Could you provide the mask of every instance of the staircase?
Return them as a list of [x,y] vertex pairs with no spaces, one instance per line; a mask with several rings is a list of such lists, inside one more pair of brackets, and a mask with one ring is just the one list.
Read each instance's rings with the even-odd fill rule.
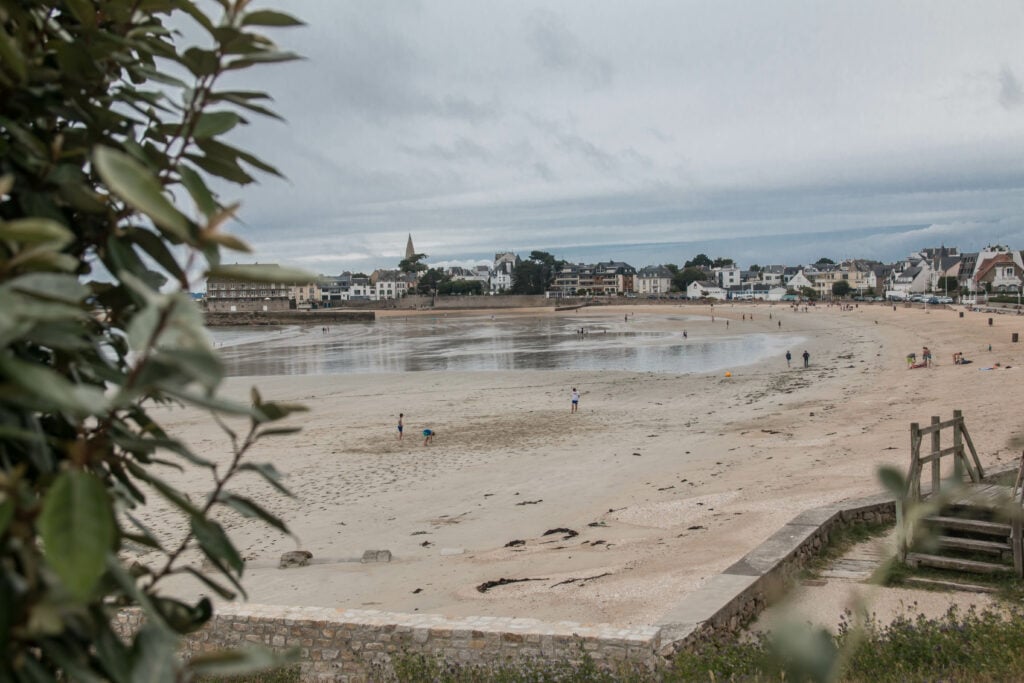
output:
[[988,574],[1015,573],[1012,524],[994,521],[992,508],[963,505],[952,505],[943,509],[941,514],[924,518],[921,544],[931,552],[909,552],[906,556],[906,563],[913,567],[923,566],[969,573]]

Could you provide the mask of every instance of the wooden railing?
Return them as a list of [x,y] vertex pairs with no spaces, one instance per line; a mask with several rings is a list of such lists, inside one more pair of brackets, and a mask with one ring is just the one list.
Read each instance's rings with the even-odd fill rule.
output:
[[[984,472],[972,440],[967,430],[961,410],[955,410],[952,419],[943,421],[937,416],[932,416],[930,425],[922,427],[917,423],[911,423],[911,463],[908,471],[906,497],[913,500],[921,500],[921,479],[925,465],[930,463],[931,495],[938,493],[941,486],[941,458],[953,455],[955,470],[967,474],[972,482],[980,482],[984,477]],[[943,448],[941,442],[942,430],[952,428],[952,446]],[[922,456],[922,446],[926,436],[930,436],[930,451]],[[966,457],[969,449],[971,458]]]

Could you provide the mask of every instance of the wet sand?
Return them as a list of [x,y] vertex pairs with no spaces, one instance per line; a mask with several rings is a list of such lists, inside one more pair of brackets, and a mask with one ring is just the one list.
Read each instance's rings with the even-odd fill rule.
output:
[[[303,432],[259,444],[251,457],[275,462],[298,498],[281,500],[256,479],[241,480],[234,490],[257,498],[291,524],[298,542],[226,511],[221,518],[249,560],[244,583],[254,603],[359,607],[459,615],[495,615],[622,624],[652,623],[705,579],[729,566],[802,509],[880,491],[874,473],[879,464],[907,465],[909,423],[962,409],[985,466],[1015,461],[1024,440],[1016,414],[1021,395],[1017,364],[1024,360],[1020,344],[1010,344],[1011,332],[1024,331],[1024,317],[996,316],[994,328],[986,325],[988,315],[863,305],[852,311],[821,307],[798,313],[783,305],[715,306],[716,322],[685,323],[689,334],[703,339],[742,332],[802,336],[812,360],[803,370],[796,347],[792,369],[779,357],[721,372],[691,375],[614,371],[415,372],[293,377],[244,377],[227,380],[225,392],[241,397],[256,383],[265,397],[308,404],[311,411],[292,420]],[[199,411],[166,410],[162,420],[205,457],[224,460],[228,439]],[[587,311],[620,323],[626,311],[672,331],[675,307],[629,306]],[[275,569],[280,553],[297,547],[313,552],[313,566],[287,571]],[[168,538],[184,532],[184,524],[157,507],[147,512],[148,521]],[[195,498],[208,488],[204,477],[194,472],[167,477]],[[906,370],[905,355],[930,346],[936,363],[931,370]],[[359,564],[365,549],[389,549],[395,558],[388,564]],[[576,385],[582,394],[579,414],[569,414],[569,392]],[[531,579],[478,592],[477,585],[500,579]],[[438,431],[434,444],[424,448],[419,432],[424,426]],[[398,442],[394,424],[399,412],[405,413],[406,437]],[[953,366],[956,350],[975,363]],[[182,578],[171,589],[197,591]],[[982,371],[996,362],[1013,368]],[[539,315],[535,310],[494,315]]]

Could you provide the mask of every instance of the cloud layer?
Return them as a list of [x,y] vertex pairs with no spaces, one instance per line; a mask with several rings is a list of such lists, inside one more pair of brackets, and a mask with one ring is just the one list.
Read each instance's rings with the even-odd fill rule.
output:
[[910,248],[942,242],[970,250],[996,240],[1024,248],[1024,42],[1024,7],[1015,3],[861,3],[637,2],[483,3],[467,0],[439,3],[294,0],[285,7],[309,25],[274,37],[307,57],[305,62],[253,71],[250,84],[272,92],[289,125],[258,122],[236,138],[285,171],[291,183],[268,180],[254,191],[225,191],[243,200],[243,220],[236,230],[255,245],[257,260],[286,262],[325,272],[393,265],[401,257],[408,232],[433,262],[490,258],[495,251],[545,249],[572,260],[628,257],[634,265],[683,260],[702,250],[753,262],[793,262],[827,255],[896,259]]

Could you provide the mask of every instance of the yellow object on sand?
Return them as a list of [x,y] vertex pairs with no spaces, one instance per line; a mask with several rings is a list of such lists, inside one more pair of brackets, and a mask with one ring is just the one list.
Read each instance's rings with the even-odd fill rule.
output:
[[725,373],[725,377],[728,377],[726,378],[733,376],[730,374],[732,373],[728,371]]

